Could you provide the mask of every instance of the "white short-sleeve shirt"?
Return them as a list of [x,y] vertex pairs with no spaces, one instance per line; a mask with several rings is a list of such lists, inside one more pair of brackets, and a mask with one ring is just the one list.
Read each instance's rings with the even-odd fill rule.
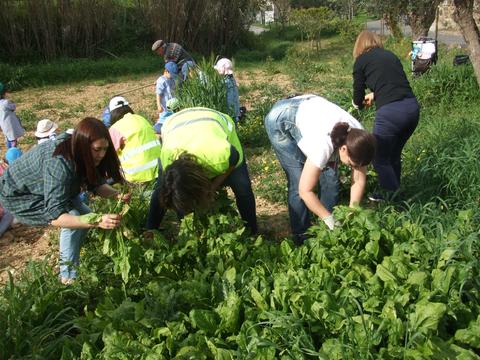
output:
[[333,145],[330,136],[331,131],[336,124],[340,122],[347,122],[352,128],[363,129],[362,125],[351,115],[337,105],[319,96],[305,95],[308,99],[301,102],[296,114],[296,125],[300,132],[302,137],[298,144],[299,147],[309,161],[321,169],[325,167],[334,153]]

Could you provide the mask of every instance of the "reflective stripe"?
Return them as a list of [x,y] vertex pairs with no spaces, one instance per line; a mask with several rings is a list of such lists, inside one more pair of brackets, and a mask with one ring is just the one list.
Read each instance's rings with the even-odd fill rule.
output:
[[154,140],[150,142],[142,145],[142,146],[129,150],[126,154],[122,155],[120,158],[121,161],[124,162],[137,155],[156,146],[160,146],[160,144],[159,140]]
[[220,122],[216,119],[208,118],[198,118],[196,119],[188,120],[176,125],[171,128],[164,130],[166,129],[162,128],[164,135],[167,133],[173,132],[175,130],[184,126],[199,122],[208,121],[214,122],[217,123],[224,131],[224,128]]
[[[233,124],[229,121],[226,119],[225,114],[222,113],[213,109],[206,108],[200,107],[195,107],[197,108],[193,108],[182,110],[181,113],[183,114],[191,112],[201,111],[212,112],[216,114],[221,117],[224,121],[229,131],[232,131],[233,127]],[[210,117],[211,120],[215,120],[221,125],[216,119],[211,119]]]
[[155,159],[145,164],[130,168],[126,169],[124,168],[123,170],[125,173],[130,175],[141,172],[148,169],[152,168],[158,165],[158,159]]

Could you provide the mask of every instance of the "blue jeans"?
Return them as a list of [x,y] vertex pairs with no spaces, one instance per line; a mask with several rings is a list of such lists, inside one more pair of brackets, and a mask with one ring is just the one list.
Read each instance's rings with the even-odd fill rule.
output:
[[[256,234],[258,230],[256,214],[256,204],[252,189],[248,171],[245,160],[241,165],[234,169],[226,179],[223,184],[229,186],[235,194],[237,207],[241,217],[252,234]],[[159,169],[159,173],[155,187],[151,197],[149,212],[148,212],[146,228],[150,230],[154,229],[158,229],[166,211],[160,204],[159,197],[162,185],[163,173],[163,169],[160,163]],[[181,218],[184,214],[176,214]]]
[[191,60],[187,60],[182,64],[181,71],[182,80],[185,81],[187,80],[189,73],[190,69],[195,67],[196,66],[195,62]]
[[[305,232],[311,226],[310,214],[308,209],[299,194],[299,184],[301,175],[306,159],[306,157],[297,145],[301,138],[301,134],[295,124],[296,113],[299,105],[303,99],[292,98],[278,101],[266,116],[264,121],[266,130],[271,143],[277,157],[287,177],[288,189],[288,205],[291,229],[296,242],[301,243],[305,238]],[[320,189],[319,198],[324,207],[331,212],[334,206],[338,203],[339,195],[339,181],[335,164],[322,170],[319,181]]]
[[[84,241],[88,231],[88,229],[77,229],[61,228],[60,235],[60,277],[68,279],[73,279],[77,277],[77,268],[79,264],[80,253],[80,249]],[[91,208],[87,207],[78,197],[73,200],[74,209],[69,212],[69,214],[77,216],[86,214],[91,212]]]
[[377,141],[377,149],[373,165],[378,175],[378,179],[380,187],[388,191],[396,191],[400,187],[401,171],[401,153],[407,141],[411,136],[416,128],[419,120],[420,107],[415,97],[411,97],[384,105],[376,111],[375,121],[373,131]]

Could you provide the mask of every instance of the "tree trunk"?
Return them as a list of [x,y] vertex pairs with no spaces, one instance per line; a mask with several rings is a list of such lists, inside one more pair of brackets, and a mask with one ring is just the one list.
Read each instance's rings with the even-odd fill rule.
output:
[[470,52],[470,58],[474,69],[478,84],[480,85],[480,33],[473,16],[473,10],[474,0],[454,0],[455,10],[453,16],[454,19],[459,26]]
[[385,14],[384,17],[385,23],[386,25],[389,29],[392,35],[395,39],[400,39],[404,36],[403,35],[400,25],[399,27],[398,16],[395,14]]
[[436,14],[436,10],[441,0],[435,0],[423,2],[423,4],[412,10],[408,13],[409,20],[412,31],[412,39],[415,40],[422,36],[427,37],[428,33],[431,26],[435,20]]

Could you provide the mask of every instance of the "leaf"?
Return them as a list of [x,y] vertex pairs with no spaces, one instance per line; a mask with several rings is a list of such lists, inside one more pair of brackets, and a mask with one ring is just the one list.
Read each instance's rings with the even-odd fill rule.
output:
[[231,267],[225,271],[223,275],[223,276],[228,283],[234,286],[235,285],[236,277],[236,271],[235,267]]
[[480,349],[480,316],[478,316],[477,320],[470,322],[468,328],[464,329],[457,330],[455,334],[455,340],[456,340],[462,343],[467,344],[476,349]]
[[447,308],[445,304],[441,303],[435,303],[426,301],[422,303],[417,303],[415,307],[415,312],[410,314],[409,317],[410,322],[413,329],[420,332],[427,333],[429,330],[436,331],[440,320],[441,320],[445,313]]
[[91,224],[95,224],[99,223],[102,219],[102,214],[94,213],[93,212],[79,216],[79,218],[82,223]]
[[234,291],[230,291],[227,295],[225,300],[216,308],[216,313],[221,317],[220,329],[225,331],[229,333],[236,333],[239,327],[240,311],[242,302],[240,296]]
[[451,248],[446,248],[441,254],[438,261],[437,265],[437,269],[441,269],[447,265],[447,263],[451,261],[454,256],[456,252],[456,250]]
[[210,351],[211,351],[214,356],[215,360],[233,360],[234,358],[234,352],[231,350],[220,348],[216,346],[215,345],[212,341],[208,340],[207,339],[207,344]]
[[265,301],[262,296],[256,288],[252,287],[250,292],[253,299],[257,306],[260,310],[264,311],[267,309],[267,305]]
[[377,266],[376,274],[382,281],[387,282],[392,282],[396,283],[397,279],[396,278],[386,267],[381,264],[380,264],[378,265]]
[[193,326],[201,330],[205,331],[206,334],[210,335],[214,335],[217,329],[220,322],[220,318],[214,311],[201,309],[194,309],[189,312],[189,317]]

